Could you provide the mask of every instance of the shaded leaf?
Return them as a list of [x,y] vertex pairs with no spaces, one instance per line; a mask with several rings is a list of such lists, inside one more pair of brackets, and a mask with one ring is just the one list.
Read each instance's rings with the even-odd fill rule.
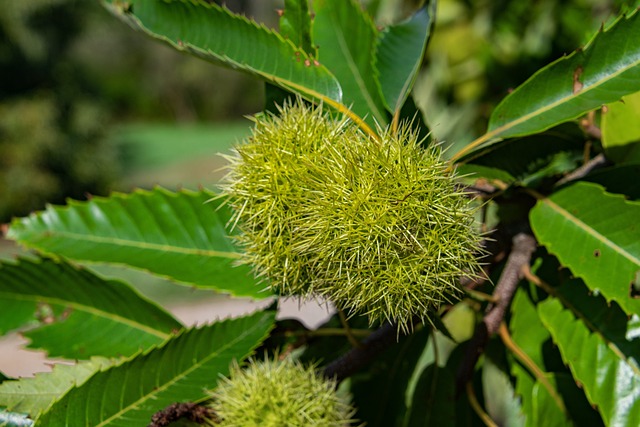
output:
[[430,1],[428,6],[424,6],[406,21],[390,26],[380,32],[377,53],[377,67],[379,71],[379,78],[380,84],[387,107],[393,114],[403,106],[412,88],[426,48],[432,26],[435,20],[435,1]]
[[48,373],[38,373],[32,378],[24,378],[5,382],[0,385],[0,405],[11,411],[26,413],[32,418],[36,417],[56,400],[61,397],[72,388],[79,386],[99,370],[116,363],[106,358],[93,358],[88,361],[82,361],[73,366],[61,364],[54,365],[52,371]]
[[402,106],[399,117],[401,122],[405,121],[411,124],[412,130],[417,133],[418,137],[423,147],[427,147],[431,143],[432,139],[429,128],[424,119],[423,113],[416,104],[413,96],[409,95]]
[[603,111],[601,118],[602,144],[607,154],[607,157],[617,162],[640,162],[640,91],[624,97],[620,101],[608,104]]
[[160,347],[152,349],[108,370],[97,373],[81,386],[74,388],[37,419],[38,424],[53,427],[90,425],[95,426],[128,426],[137,427],[147,425],[154,413],[174,402],[197,401],[207,396],[206,390],[214,389],[221,375],[227,375],[232,361],[245,359],[259,343],[266,338],[273,324],[275,314],[271,312],[259,312],[250,316],[224,321],[197,329],[191,329],[171,339]]
[[531,226],[539,242],[543,245],[577,276],[583,278],[589,288],[602,294],[609,300],[615,299],[628,314],[640,314],[640,300],[631,298],[631,289],[640,269],[640,203],[627,201],[622,196],[606,193],[602,187],[593,183],[578,182],[546,198],[539,200],[530,213]]
[[385,125],[387,121],[385,105],[378,80],[378,72],[375,66],[376,48],[378,33],[372,20],[355,0],[315,0],[313,5],[315,14],[312,30],[313,41],[318,47],[318,59],[321,65],[326,67],[336,76],[343,90],[342,103],[347,106],[360,117],[364,117],[371,124]]
[[556,61],[540,70],[506,97],[494,110],[489,122],[487,139],[499,137],[504,138],[535,133],[545,130],[560,123],[574,119],[607,103],[617,101],[623,96],[640,90],[640,12],[627,17],[622,17],[610,28],[597,34],[586,47]]
[[422,373],[419,378],[412,398],[411,407],[412,409],[406,427],[426,427],[433,426],[435,427],[455,425],[456,416],[455,397],[455,376],[447,367],[439,367],[433,364],[427,367]]
[[277,33],[211,2],[184,0],[161,1],[153,0],[130,0],[126,2],[118,0],[102,0],[106,7],[115,15],[136,29],[141,30],[154,38],[165,42],[178,50],[187,52],[218,64],[247,72],[290,90],[315,99],[330,99],[340,103],[342,95],[340,86],[332,74],[323,65],[315,65],[305,51],[300,49]]
[[597,170],[584,177],[583,180],[599,184],[605,187],[606,191],[612,193],[620,193],[631,199],[636,200],[640,199],[640,185],[637,184],[640,182],[640,164],[636,165],[621,165]]
[[351,393],[353,394],[354,404],[358,409],[356,418],[366,423],[367,427],[401,427],[410,417],[413,398],[412,391],[416,388],[408,386],[411,380],[417,374],[419,376],[421,372],[416,372],[418,362],[425,350],[431,332],[428,327],[423,329],[409,336],[401,338],[399,343],[395,345],[379,358],[374,365],[370,367],[368,371],[351,377]]
[[185,283],[227,292],[237,296],[250,296],[258,299],[270,296],[256,285],[247,266],[233,267],[234,263],[240,256],[226,235],[225,226],[230,217],[228,210],[222,207],[220,199],[207,203],[215,194],[205,191],[195,192],[184,190],[174,194],[159,187],[152,191],[138,190],[129,195],[116,193],[108,198],[96,197],[86,202],[71,201],[64,207],[48,206],[46,210],[21,219],[14,220],[7,236],[28,247],[37,249],[43,252],[83,261],[123,264],[138,268]]
[[[2,309],[2,314],[0,317],[0,335],[4,335],[8,332],[19,328],[31,321],[33,321],[34,315],[34,306],[33,302],[27,301],[18,301],[13,298],[5,298],[2,291],[3,287],[0,283],[0,306]],[[2,273],[0,269],[0,277],[2,277]]]
[[582,132],[576,124],[564,124],[540,134],[531,136],[506,140],[477,151],[461,160],[464,164],[457,167],[461,174],[472,174],[472,177],[482,177],[490,179],[498,179],[508,184],[517,183],[521,185],[534,187],[544,178],[561,174],[574,169],[583,158],[583,150],[584,140]]
[[38,328],[24,333],[32,342],[28,347],[46,349],[50,356],[74,359],[85,359],[93,355],[112,356],[130,355],[140,350],[162,342],[169,337],[172,330],[180,329],[182,325],[169,314],[122,282],[102,279],[87,270],[76,268],[64,262],[45,259],[34,261],[21,258],[17,263],[1,262],[0,270],[0,313],[14,303],[29,304],[31,308],[31,319]]
[[[311,337],[306,341],[306,345],[299,359],[304,363],[316,363],[327,364],[339,357],[351,349],[352,345],[345,335],[334,335],[324,336],[320,335]],[[360,329],[367,330],[370,326],[367,316],[354,316],[348,320],[350,329]],[[318,329],[343,329],[343,324],[338,313],[330,317],[327,321],[318,327]]]
[[[629,322],[623,312],[616,307],[607,305],[603,298],[588,296],[585,291],[579,292],[576,285],[572,285],[570,290],[564,291],[574,299],[566,309],[558,298],[549,298],[538,305],[538,312],[541,320],[548,329],[560,351],[564,360],[569,366],[576,380],[581,383],[590,402],[597,407],[606,425],[620,425],[631,426],[640,425],[640,370],[638,366],[639,345],[638,334],[640,328],[638,316],[633,316]],[[581,303],[576,306],[575,295],[583,294]]]

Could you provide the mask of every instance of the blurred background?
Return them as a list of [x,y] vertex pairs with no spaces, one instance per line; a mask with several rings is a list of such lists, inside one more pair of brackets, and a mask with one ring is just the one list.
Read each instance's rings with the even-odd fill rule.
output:
[[[250,133],[250,122],[243,117],[264,109],[264,85],[256,79],[181,54],[130,29],[110,15],[94,0],[0,0],[0,224],[43,208],[46,203],[62,204],[67,197],[83,200],[88,196],[161,185],[171,189],[207,187],[213,189],[221,174],[222,159],[217,155]],[[585,44],[598,28],[611,22],[622,11],[631,11],[640,1],[606,0],[440,0],[436,27],[413,94],[436,138],[449,144],[464,145],[484,132],[491,109],[511,90],[541,67]],[[203,313],[191,308],[191,302],[202,299],[202,295],[137,272],[100,267],[101,274],[125,278],[151,298],[169,305],[185,322],[192,323],[220,316],[220,312],[207,307]],[[363,2],[380,26],[402,20],[423,3],[418,0],[371,0]],[[277,9],[282,7],[283,0],[227,0],[225,5],[271,27],[277,27]],[[20,249],[0,238],[0,257],[5,258],[20,253]],[[217,297],[230,312],[248,310],[252,306]],[[326,314],[326,308],[315,305],[307,309],[310,325]],[[291,302],[290,312],[298,312],[298,302]]]

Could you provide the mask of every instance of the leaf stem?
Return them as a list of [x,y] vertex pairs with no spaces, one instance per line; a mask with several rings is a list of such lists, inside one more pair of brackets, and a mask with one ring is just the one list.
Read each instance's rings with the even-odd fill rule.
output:
[[350,376],[367,364],[371,362],[379,355],[395,343],[399,332],[397,325],[389,323],[386,323],[378,329],[372,332],[362,343],[362,347],[352,349],[326,366],[323,372],[324,377],[335,379],[339,383],[346,378]]
[[466,353],[459,367],[456,378],[457,393],[461,393],[463,388],[471,378],[476,364],[490,337],[498,331],[517,288],[518,283],[521,279],[523,266],[528,266],[532,255],[537,246],[536,238],[526,233],[519,233],[512,238],[513,246],[499,280],[493,293],[493,297],[497,302],[488,306],[484,318],[477,326],[473,336],[467,347]]
[[461,149],[461,150],[454,154],[450,160],[452,164],[456,163],[459,159],[474,149],[480,146],[494,137],[499,134],[503,129],[499,128],[492,131],[486,133]]
[[[300,336],[309,337],[332,336],[347,336],[348,334],[345,329],[339,328],[321,328],[321,329],[306,331],[287,331],[284,336],[291,337],[295,337]],[[374,331],[367,329],[350,329],[349,333],[356,338],[364,338],[370,335]]]
[[366,134],[372,138],[375,142],[380,143],[381,140],[379,135],[359,116],[342,103],[337,102],[330,98],[326,97],[321,97],[320,99],[327,104],[346,116],[350,119]]
[[562,399],[559,395],[542,370],[512,339],[507,328],[506,324],[502,322],[498,331],[498,333],[505,347],[510,350],[513,354],[547,390],[560,410],[566,415],[566,409]]
[[487,427],[499,427],[484,410],[479,403],[472,385],[471,381],[466,383],[466,393],[470,404],[473,410]]

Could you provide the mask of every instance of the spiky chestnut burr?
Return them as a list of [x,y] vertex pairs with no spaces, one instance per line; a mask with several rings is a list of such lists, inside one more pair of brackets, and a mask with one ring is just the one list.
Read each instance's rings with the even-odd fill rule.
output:
[[231,368],[230,378],[223,378],[213,394],[212,408],[220,419],[217,427],[296,427],[300,426],[319,427],[347,427],[353,425],[352,417],[355,411],[346,398],[335,390],[336,383],[318,375],[313,366],[306,367],[299,363],[287,358],[283,360],[268,360],[260,361],[250,360],[245,370],[235,366]]
[[371,322],[388,320],[407,330],[416,316],[425,321],[444,301],[449,301],[459,293],[459,279],[464,275],[477,275],[481,236],[473,224],[474,211],[466,194],[455,185],[456,176],[441,157],[439,147],[422,148],[416,134],[404,127],[396,132],[383,132],[379,141],[372,140],[347,119],[335,119],[318,108],[297,104],[283,106],[278,116],[268,114],[256,117],[253,135],[236,148],[236,155],[230,157],[230,171],[223,184],[223,190],[235,212],[233,221],[240,227],[239,241],[246,251],[245,261],[252,264],[257,277],[266,279],[270,287],[284,295],[324,296],[349,313],[367,314]]

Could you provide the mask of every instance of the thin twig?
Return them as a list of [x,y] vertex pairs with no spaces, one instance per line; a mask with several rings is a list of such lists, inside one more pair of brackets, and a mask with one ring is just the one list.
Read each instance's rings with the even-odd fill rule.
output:
[[475,394],[471,381],[467,382],[465,387],[468,399],[471,406],[474,411],[482,421],[487,427],[499,427],[483,409],[479,403]]
[[508,348],[511,352],[547,390],[561,411],[566,414],[566,409],[563,401],[542,370],[512,339],[507,328],[506,324],[502,322],[499,329],[499,335],[506,348]]
[[362,346],[352,349],[326,366],[323,373],[326,378],[335,378],[338,383],[350,376],[364,366],[374,360],[377,356],[396,343],[398,335],[397,325],[387,323],[375,331],[368,337],[361,342]]
[[[302,337],[309,338],[313,337],[340,336],[347,336],[348,334],[346,330],[342,328],[321,328],[316,330],[294,331],[286,331],[283,335],[287,337]],[[350,329],[349,332],[350,335],[355,338],[364,338],[370,335],[373,331],[369,329]]]
[[458,370],[456,381],[458,395],[471,378],[478,359],[490,337],[497,332],[509,306],[517,287],[518,283],[522,276],[522,267],[529,264],[537,245],[535,238],[528,233],[519,233],[513,237],[513,246],[501,276],[493,293],[493,297],[497,302],[488,306],[483,320],[479,323],[469,344],[464,358]]
[[571,181],[573,181],[582,178],[594,170],[603,167],[607,166],[612,163],[601,153],[597,155],[593,158],[584,164],[565,176],[556,183],[556,186],[559,186]]

